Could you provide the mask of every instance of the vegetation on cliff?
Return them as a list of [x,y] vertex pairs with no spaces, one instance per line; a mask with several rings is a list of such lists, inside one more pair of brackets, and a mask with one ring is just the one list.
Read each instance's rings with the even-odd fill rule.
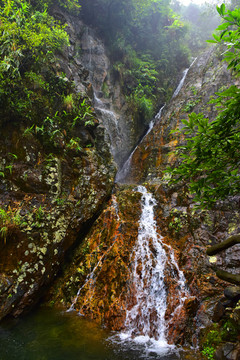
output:
[[[211,100],[209,104],[214,104],[218,112],[216,118],[211,122],[201,113],[191,113],[188,120],[182,120],[183,128],[177,132],[186,136],[184,144],[178,147],[176,152],[181,162],[174,168],[167,167],[172,177],[171,182],[174,183],[184,182],[188,186],[189,190],[198,206],[210,208],[214,207],[217,201],[225,199],[230,196],[239,195],[240,187],[240,176],[239,172],[240,158],[239,148],[240,138],[240,90],[238,85],[231,85],[230,87],[224,88],[216,94],[218,96]],[[240,54],[239,50],[240,28],[240,9],[231,10],[227,10],[223,3],[217,10],[223,20],[222,24],[217,27],[218,34],[213,34],[214,40],[209,40],[210,43],[220,44],[223,55],[223,60],[228,63],[228,69],[232,70],[237,82],[240,75]],[[207,250],[208,255],[216,254],[233,246],[239,242],[239,235],[235,235],[212,247]],[[217,275],[224,280],[236,284],[240,284],[240,280],[239,275],[231,274],[222,270],[218,270]]]
[[[181,15],[184,20],[180,20],[180,15],[173,11],[169,0],[152,0],[144,1],[138,0],[124,1],[94,0],[90,2],[73,0],[63,1],[59,0],[7,1],[2,0],[0,4],[1,8],[1,24],[0,29],[2,36],[0,45],[1,55],[0,75],[2,80],[0,88],[0,105],[3,115],[3,119],[28,118],[37,118],[40,124],[45,117],[54,115],[56,111],[64,109],[64,97],[74,92],[73,85],[66,82],[65,74],[60,74],[56,66],[56,53],[70,44],[64,25],[57,22],[50,14],[53,8],[57,5],[68,11],[80,12],[85,22],[98,29],[108,48],[113,65],[113,73],[120,81],[127,100],[134,116],[144,122],[150,120],[161,104],[172,95],[178,73],[188,65],[191,54],[187,42],[191,45],[187,38],[196,38],[185,22],[188,18]],[[80,102],[73,96],[75,103],[75,109],[79,106]],[[39,120],[39,113],[43,114]]]
[[184,23],[180,20],[178,15],[171,9],[169,0],[150,0],[146,1],[138,0],[118,0],[114,1],[106,0],[95,0],[91,1],[80,1],[81,5],[81,13],[84,21],[98,29],[108,48],[113,65],[115,77],[121,81],[123,90],[131,108],[135,115],[140,117],[143,121],[151,119],[159,105],[171,96],[175,84],[174,80],[180,71],[188,65],[190,53],[189,49],[184,43],[184,39],[187,29]]
[[[203,208],[215,208],[219,201],[239,194],[240,188],[240,176],[239,172],[240,158],[239,148],[240,138],[240,91],[239,87],[240,63],[239,41],[240,37],[240,7],[228,11],[223,3],[217,10],[224,22],[216,28],[217,32],[213,34],[214,39],[208,42],[217,44],[223,60],[227,62],[228,68],[235,75],[234,84],[229,87],[223,87],[209,103],[214,105],[218,113],[212,122],[201,113],[191,113],[188,119],[182,120],[183,124],[182,130],[178,130],[180,136],[184,135],[185,139],[184,143],[177,148],[177,155],[180,160],[174,169],[168,168],[172,176],[171,182],[187,185],[197,205]],[[239,288],[231,287],[225,289],[224,293],[226,298],[219,301],[216,308],[212,326],[204,330],[204,334],[200,342],[202,353],[207,359],[215,359],[225,358],[226,353],[235,352],[231,358],[239,358],[239,349],[236,345],[240,328],[239,315]],[[207,249],[207,253],[210,257],[239,244],[240,234],[235,234]],[[240,285],[240,277],[231,266],[231,273],[218,268],[214,265],[218,278],[230,283]],[[215,315],[221,308],[222,314]]]
[[[178,147],[177,152],[181,160],[180,165],[171,170],[174,179],[173,182],[178,182],[183,180],[187,181],[190,191],[194,195],[194,200],[204,207],[210,207],[214,205],[216,201],[238,194],[240,190],[240,178],[239,174],[240,156],[239,150],[240,134],[240,90],[238,85],[233,85],[228,88],[224,88],[216,94],[216,98],[209,102],[214,105],[219,112],[214,121],[210,122],[202,113],[191,113],[188,120],[183,120],[184,127],[182,131],[186,136],[186,143]],[[223,44],[227,45],[227,50],[222,45],[223,60],[228,62],[228,68],[234,72],[237,81],[240,75],[240,54],[239,50],[240,28],[240,9],[236,9],[232,11],[226,9],[224,4],[217,9],[224,21],[217,29],[220,34],[214,35],[214,39],[208,42]]]
[[[31,133],[40,138],[46,148],[51,147],[55,149],[64,147],[81,151],[79,139],[74,133],[74,129],[77,125],[82,126],[91,126],[95,124],[94,116],[87,98],[85,99],[75,91],[75,85],[62,73],[57,64],[57,52],[62,50],[69,45],[69,39],[64,24],[60,24],[49,14],[48,7],[53,2],[49,1],[33,1],[33,2],[14,0],[9,1],[3,0],[0,4],[1,11],[0,18],[0,32],[1,36],[0,43],[0,102],[1,118],[0,125],[4,126],[8,123],[14,123],[17,128],[24,125],[25,129],[24,135]],[[69,11],[76,5],[76,0],[65,3]],[[60,7],[63,2],[59,1]]]

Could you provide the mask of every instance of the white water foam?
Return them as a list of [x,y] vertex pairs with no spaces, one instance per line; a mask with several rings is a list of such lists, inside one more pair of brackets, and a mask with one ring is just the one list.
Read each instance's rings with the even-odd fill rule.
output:
[[164,282],[164,270],[167,257],[160,238],[157,232],[156,222],[154,218],[154,208],[156,202],[151,193],[147,192],[146,187],[140,186],[136,190],[142,194],[142,212],[139,224],[138,239],[132,255],[132,259],[133,267],[132,271],[133,283],[132,285],[135,298],[135,305],[127,312],[125,326],[128,333],[132,336],[149,336],[167,345],[165,334],[165,314],[167,306],[166,303],[166,290]]
[[142,142],[147,135],[148,135],[155,125],[156,123],[160,121],[162,112],[165,106],[165,105],[161,107],[161,108],[153,120],[150,121],[149,125],[148,130],[142,139],[139,144],[137,144],[133,151],[131,153],[128,158],[123,165],[121,169],[117,172],[115,181],[120,183],[123,182],[129,173],[131,168],[132,158],[135,152],[138,147]]
[[188,295],[186,288],[185,278],[183,272],[179,268],[175,258],[173,249],[162,241],[162,237],[158,234],[156,221],[154,217],[154,208],[156,205],[156,201],[151,193],[150,194],[144,186],[138,186],[136,190],[141,193],[142,212],[139,223],[139,227],[138,238],[132,254],[132,283],[130,289],[130,303],[133,302],[133,306],[127,311],[125,325],[126,330],[120,334],[120,340],[124,342],[128,341],[137,344],[144,344],[147,350],[157,353],[166,353],[173,349],[174,345],[169,345],[167,341],[167,324],[165,318],[167,307],[167,293],[164,274],[166,265],[171,266],[172,272],[176,273],[177,288],[176,293],[179,304],[172,314],[171,319],[178,315],[178,311],[182,308],[185,299]]
[[194,59],[191,64],[190,67],[184,70],[183,73],[182,79],[180,81],[172,97],[173,100],[179,93],[182,88],[185,81],[186,77],[188,73],[188,72],[195,62],[197,58],[194,58]]

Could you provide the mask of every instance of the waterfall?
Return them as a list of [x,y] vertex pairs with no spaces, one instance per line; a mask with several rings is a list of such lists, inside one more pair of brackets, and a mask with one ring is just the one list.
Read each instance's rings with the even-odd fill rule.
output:
[[173,100],[179,93],[182,88],[182,87],[184,83],[189,70],[190,70],[190,69],[195,62],[197,58],[194,58],[194,59],[191,64],[189,68],[188,68],[183,71],[183,75],[172,97]]
[[89,29],[87,26],[86,31],[86,36],[85,34],[86,38],[87,48],[89,52],[89,56],[88,60],[87,67],[90,72],[90,77],[91,79],[92,63],[92,39],[90,35]]
[[119,125],[117,116],[115,112],[110,110],[106,108],[106,104],[100,99],[99,99],[94,90],[94,107],[96,112],[102,120],[103,124],[107,131],[107,135],[109,138],[108,140],[106,137],[105,141],[110,143],[110,149],[112,154],[114,158],[115,159],[118,152],[118,148],[120,148],[121,144],[120,145],[122,136],[121,131]]
[[129,173],[130,172],[131,166],[132,158],[138,146],[138,144],[131,153],[127,160],[126,161],[123,165],[121,169],[117,172],[115,181],[119,183],[123,182],[123,181]]
[[[160,108],[160,109],[153,120],[149,123],[149,126],[147,132],[131,153],[128,158],[120,169],[118,170],[115,181],[120,183],[124,183],[124,179],[126,178],[130,171],[131,167],[132,158],[138,146],[149,133],[151,131],[155,124],[161,120],[162,112],[165,106],[165,105]],[[184,83],[188,72],[196,60],[198,58],[194,58],[189,68],[188,68],[183,71],[183,75],[172,97],[173,100],[179,93]]]
[[168,245],[164,244],[162,237],[158,234],[156,221],[154,217],[154,208],[156,205],[156,201],[152,194],[143,186],[138,186],[136,190],[142,194],[141,201],[141,205],[142,211],[139,224],[138,238],[134,247],[131,260],[132,264],[132,283],[130,287],[130,305],[134,305],[127,311],[125,325],[126,331],[121,335],[122,339],[133,339],[138,342],[148,342],[156,344],[161,348],[169,346],[166,339],[167,333],[167,324],[165,318],[167,307],[167,286],[165,276],[166,266],[170,266],[177,283],[177,289],[175,295],[178,299],[179,304],[171,316],[171,319],[178,314],[179,309],[182,307],[187,294],[184,275],[180,270],[176,262],[173,249]]
[[142,142],[144,139],[150,132],[153,128],[156,123],[160,121],[162,112],[165,106],[165,103],[160,109],[159,111],[153,120],[150,121],[147,132],[146,133],[141,140],[136,146],[129,156],[128,158],[123,165],[120,170],[118,170],[115,181],[121,183],[122,181],[123,183],[125,178],[126,178],[130,171],[131,167],[132,158],[135,152],[138,147]]
[[161,239],[157,232],[156,222],[154,218],[154,208],[156,202],[151,193],[147,192],[146,187],[140,186],[136,190],[142,194],[142,212],[139,225],[138,239],[132,254],[133,270],[132,268],[133,286],[132,284],[135,300],[135,305],[127,313],[125,325],[128,333],[132,336],[149,336],[154,338],[166,346],[165,327],[166,297],[166,290],[164,282],[164,270],[167,259],[166,253],[163,247]]
[[189,68],[188,68],[184,70],[183,73],[182,79],[180,81],[172,97],[172,99],[176,97],[179,93],[183,85],[187,74],[189,70]]

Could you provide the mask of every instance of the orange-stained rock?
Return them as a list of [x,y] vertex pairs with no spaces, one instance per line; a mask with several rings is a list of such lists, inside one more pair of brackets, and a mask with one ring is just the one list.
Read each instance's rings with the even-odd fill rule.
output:
[[[216,278],[212,265],[205,253],[208,245],[225,237],[230,231],[238,223],[239,213],[237,202],[232,203],[229,208],[223,212],[221,208],[211,212],[203,211],[193,211],[191,200],[186,187],[169,187],[167,179],[162,177],[163,171],[167,165],[176,163],[177,159],[172,150],[184,139],[169,132],[181,126],[181,120],[187,117],[187,106],[190,100],[194,105],[193,111],[204,111],[212,120],[217,112],[212,108],[206,108],[205,104],[218,88],[227,83],[231,83],[232,78],[210,49],[206,54],[198,59],[190,70],[181,93],[164,109],[162,118],[140,143],[133,155],[131,169],[123,182],[131,184],[139,184],[144,183],[156,198],[155,216],[159,232],[164,238],[164,242],[174,248],[175,260],[186,277],[187,289],[181,301],[177,295],[179,286],[170,265],[165,268],[165,283],[167,294],[168,307],[166,313],[167,335],[169,343],[197,345],[199,328],[207,326],[212,320],[214,305],[222,295],[225,283]],[[137,231],[140,215],[139,196],[127,185],[119,185],[111,201],[75,254],[73,267],[68,269],[52,291],[52,300],[68,309],[73,301],[75,308],[86,316],[96,320],[113,329],[120,329],[124,327],[125,314],[136,302],[135,288],[131,283],[131,268],[130,255],[137,237]],[[215,263],[230,266],[230,258],[224,263],[224,257],[218,257]],[[140,275],[144,264],[139,264],[137,271]],[[155,336],[156,329],[151,329],[152,336]],[[82,287],[82,289],[76,299],[77,290]],[[153,320],[156,316],[153,310],[151,316]],[[127,293],[130,285],[132,291]]]

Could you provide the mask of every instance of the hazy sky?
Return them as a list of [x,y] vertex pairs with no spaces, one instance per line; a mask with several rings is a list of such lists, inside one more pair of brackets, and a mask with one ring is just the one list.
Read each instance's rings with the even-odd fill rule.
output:
[[211,2],[220,4],[224,1],[220,0],[179,0],[179,2],[185,5],[187,5],[192,2],[193,3],[200,5],[201,4],[206,3],[204,2],[210,3],[211,3]]

